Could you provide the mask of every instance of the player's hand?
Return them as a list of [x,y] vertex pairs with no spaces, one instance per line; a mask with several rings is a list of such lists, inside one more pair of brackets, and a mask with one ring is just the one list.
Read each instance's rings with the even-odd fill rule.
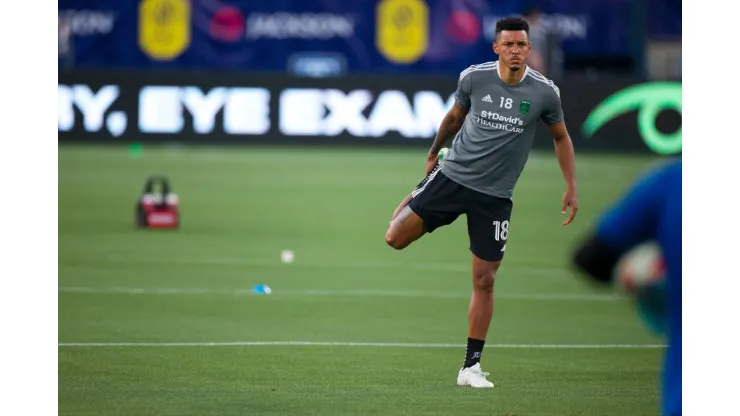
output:
[[562,226],[566,226],[571,223],[574,219],[578,210],[577,193],[574,189],[568,189],[565,193],[562,200],[562,205],[561,214],[565,215],[567,212],[567,208],[570,207],[570,214],[568,218],[562,223]]
[[431,153],[431,151],[428,155],[427,159],[426,168],[426,175],[427,175],[433,170],[436,165],[438,161],[439,157],[438,153]]

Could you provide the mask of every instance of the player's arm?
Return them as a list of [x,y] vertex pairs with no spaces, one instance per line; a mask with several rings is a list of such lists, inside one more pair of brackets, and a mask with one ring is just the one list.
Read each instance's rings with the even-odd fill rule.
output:
[[432,145],[429,151],[429,155],[436,156],[439,152],[449,140],[453,139],[456,134],[461,129],[469,110],[469,108],[464,107],[455,102],[450,110],[446,114],[441,123]]
[[575,165],[575,154],[573,144],[566,127],[560,99],[559,89],[555,86],[551,85],[553,91],[548,91],[550,98],[548,104],[543,111],[542,118],[546,124],[554,142],[555,151],[566,185],[566,191],[562,200],[561,214],[565,214],[569,206],[571,211],[569,217],[563,222],[563,226],[570,224],[575,217],[578,209],[578,204],[576,180]]
[[441,123],[427,157],[426,173],[429,174],[436,164],[439,152],[448,141],[452,140],[462,127],[471,105],[471,74],[469,70],[464,70],[460,75],[455,93],[455,100],[452,107],[445,115]]
[[667,171],[676,165],[669,165],[660,169],[652,171],[637,180],[625,195],[612,206],[606,212],[598,221],[595,228],[591,232],[577,247],[573,255],[573,263],[578,269],[597,281],[607,283],[611,281],[612,271],[622,254],[631,248],[654,237],[657,233],[657,219],[662,199],[663,179]]
[[568,132],[564,120],[558,123],[547,125],[554,142],[554,146],[556,155],[568,189],[573,190],[575,196],[576,189],[575,154],[573,144]]

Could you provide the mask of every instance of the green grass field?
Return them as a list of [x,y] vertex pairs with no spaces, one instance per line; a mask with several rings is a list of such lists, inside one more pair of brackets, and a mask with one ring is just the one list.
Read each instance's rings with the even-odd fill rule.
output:
[[[471,280],[465,218],[426,237],[405,250],[395,251],[384,244],[384,233],[393,209],[422,177],[425,150],[353,150],[249,148],[145,149],[139,158],[130,157],[127,148],[59,146],[59,414],[64,415],[447,415],[654,415],[658,413],[658,381],[663,341],[650,335],[639,322],[629,302],[590,285],[568,271],[568,255],[574,241],[584,233],[601,210],[655,159],[643,157],[578,155],[580,213],[572,226],[561,227],[560,201],[565,187],[554,153],[533,154],[517,188],[506,257],[497,278],[495,311],[482,363],[497,387],[481,391],[454,385],[463,358]],[[133,209],[147,175],[168,174],[181,201],[183,228],[177,232],[136,230],[133,226]],[[279,253],[286,248],[296,253],[293,264],[282,264]],[[272,295],[249,294],[255,284],[269,284]]]

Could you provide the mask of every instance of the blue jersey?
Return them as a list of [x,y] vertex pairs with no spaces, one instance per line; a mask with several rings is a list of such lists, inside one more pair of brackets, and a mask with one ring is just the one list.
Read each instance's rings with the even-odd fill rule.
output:
[[626,195],[602,217],[598,224],[597,233],[601,241],[617,250],[623,252],[645,241],[656,241],[662,250],[666,264],[665,298],[666,304],[666,314],[665,319],[668,343],[663,369],[661,402],[662,414],[666,416],[681,415],[682,411],[682,164],[680,159],[661,166],[639,179]]

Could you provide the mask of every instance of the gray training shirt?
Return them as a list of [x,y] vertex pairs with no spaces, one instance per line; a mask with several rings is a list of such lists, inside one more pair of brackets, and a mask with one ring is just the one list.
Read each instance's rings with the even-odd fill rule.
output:
[[557,123],[563,120],[559,90],[552,81],[527,66],[520,84],[513,86],[506,85],[500,77],[498,70],[498,62],[490,62],[472,66],[461,72],[454,100],[459,106],[470,109],[462,127],[456,136],[442,164],[441,171],[451,179],[476,191],[503,198],[511,198],[516,183],[526,163],[534,138],[535,130],[540,118],[547,124]]

